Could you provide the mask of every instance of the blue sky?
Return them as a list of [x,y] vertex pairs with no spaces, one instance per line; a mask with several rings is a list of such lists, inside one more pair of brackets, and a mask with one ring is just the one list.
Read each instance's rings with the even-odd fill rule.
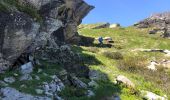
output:
[[93,23],[104,22],[115,23],[119,23],[123,26],[127,26],[132,25],[137,22],[150,16],[151,14],[156,13],[168,11],[170,11],[170,0],[84,0],[88,3],[95,6],[95,10],[94,8],[83,20],[83,23]]

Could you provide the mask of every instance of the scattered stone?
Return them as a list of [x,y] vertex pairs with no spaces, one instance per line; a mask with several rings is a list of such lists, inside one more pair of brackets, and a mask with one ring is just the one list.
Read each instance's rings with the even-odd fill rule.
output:
[[72,83],[75,87],[82,88],[87,88],[87,85],[76,77],[77,76],[72,75],[71,74],[69,78]]
[[8,86],[8,84],[3,81],[0,81],[0,87],[3,86]]
[[105,98],[107,99],[105,100],[121,100],[119,96],[118,95],[114,95],[110,97]]
[[88,85],[91,87],[95,87],[96,89],[99,85],[93,80],[88,83]]
[[63,82],[65,83],[63,84],[68,84],[69,86],[70,83],[68,79],[68,74],[66,70],[61,70],[63,71],[60,71],[58,75],[59,75],[59,77],[62,81]]
[[43,70],[42,69],[38,69],[38,73],[41,73]]
[[3,88],[0,89],[1,96],[1,100],[52,100],[52,99],[47,97],[33,96],[28,94],[22,93],[17,90],[13,88],[7,87]]
[[151,92],[142,90],[141,93],[141,95],[144,99],[149,100],[168,100],[167,97],[162,97]]
[[107,80],[107,79],[106,75],[105,75],[99,71],[95,70],[90,70],[89,73],[89,78],[92,80]]
[[21,81],[25,81],[32,80],[33,79],[31,75],[29,74],[25,74],[21,76],[19,80]]
[[34,57],[31,55],[30,54],[28,58],[29,60],[29,61],[33,63],[34,61]]
[[25,88],[28,87],[24,84],[23,84],[19,87],[21,88]]
[[12,74],[16,77],[19,76],[17,73]]
[[35,90],[37,94],[43,94],[44,91],[40,89],[37,89]]
[[56,94],[54,96],[54,100],[65,100],[63,99]]
[[166,68],[170,69],[170,60],[167,60],[163,59],[159,64],[165,68]]
[[55,75],[50,76],[52,79],[54,79],[58,76]]
[[35,64],[41,66],[42,65],[38,59],[36,59],[35,62]]
[[48,74],[47,73],[43,73],[44,76],[48,76]]
[[33,72],[33,66],[32,62],[29,62],[21,66],[21,73],[24,74],[29,74]]
[[38,80],[40,80],[40,77],[36,75],[35,74],[35,79]]
[[90,97],[95,96],[94,92],[90,90],[87,91],[87,96]]
[[45,94],[50,96],[52,94],[56,92],[58,92],[62,91],[65,87],[64,85],[59,78],[55,75],[51,76],[53,79],[50,83],[44,82],[43,83],[43,88],[45,92]]
[[4,78],[4,81],[8,83],[10,83],[10,84],[15,82],[15,78],[13,77],[6,77],[8,78]]
[[133,82],[132,82],[126,77],[122,75],[119,75],[119,77],[118,75],[116,79],[117,83],[122,83],[128,87],[133,88],[135,88],[135,86]]
[[158,69],[155,67],[160,66],[161,67],[168,68],[169,70],[170,66],[170,60],[167,60],[163,59],[163,60],[159,62],[153,61],[152,60],[149,66],[146,67],[151,70],[156,71]]
[[63,76],[67,75],[67,71],[65,69],[59,72],[60,77],[61,76]]
[[159,65],[157,62],[153,61],[151,61],[150,65],[146,67],[150,70],[156,71],[157,70],[156,66]]

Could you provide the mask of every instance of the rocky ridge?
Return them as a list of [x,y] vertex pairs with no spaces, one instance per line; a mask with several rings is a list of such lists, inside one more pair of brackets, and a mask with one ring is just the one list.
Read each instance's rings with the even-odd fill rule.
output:
[[148,18],[143,20],[139,22],[134,25],[135,26],[139,28],[153,28],[150,32],[150,34],[155,34],[159,32],[161,32],[163,37],[170,37],[170,12],[166,12],[162,13],[154,14]]

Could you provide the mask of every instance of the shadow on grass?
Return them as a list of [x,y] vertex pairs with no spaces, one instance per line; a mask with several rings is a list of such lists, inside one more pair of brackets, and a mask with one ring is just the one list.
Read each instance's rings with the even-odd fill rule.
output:
[[[59,96],[60,96],[67,100],[116,100],[112,98],[117,97],[122,93],[121,90],[122,92],[122,87],[120,85],[116,84],[115,84],[109,80],[108,75],[104,73],[99,70],[94,70],[95,72],[95,74],[93,77],[96,82],[97,82],[98,86],[97,88],[94,87],[90,87],[90,86],[86,89],[85,90],[81,89],[77,89],[73,88],[70,87],[65,90],[61,92]],[[87,90],[92,90],[95,94],[95,95],[91,97],[87,97],[86,94],[87,96]],[[90,78],[88,82],[87,80],[87,82],[83,81],[84,82],[87,84],[90,80]],[[95,78],[94,76],[96,75],[99,77],[97,78],[98,77]]]
[[[90,76],[86,79],[87,81],[88,82],[82,81],[85,82],[87,85],[91,80],[92,79],[96,80],[96,82],[97,82],[99,86],[98,88],[94,88],[90,87],[87,89],[94,91],[95,95],[95,96],[88,98],[90,97],[85,96],[81,96],[77,95],[77,91],[76,91],[73,93],[70,92],[71,91],[73,90],[69,90],[69,92],[70,93],[72,94],[70,94],[69,95],[67,90],[67,95],[64,95],[65,99],[68,100],[110,100],[109,97],[115,97],[120,95],[121,93],[122,87],[119,85],[114,83],[109,79],[107,74],[99,70],[90,70],[89,68],[89,72],[88,76]],[[82,48],[77,46],[72,47],[73,51],[79,53],[81,55],[84,65],[87,65],[88,69],[89,67],[88,68],[89,65],[100,66],[104,64],[95,57],[95,56],[88,54],[87,54],[82,51],[86,51]],[[80,70],[79,70],[80,72],[82,71]],[[66,94],[65,92],[64,94]]]
[[86,54],[88,53],[83,53],[84,50],[85,52],[85,50],[78,46],[73,46],[72,49],[73,51],[79,54],[83,63],[83,64],[88,65],[102,65],[103,63],[97,59],[96,58],[94,55]]

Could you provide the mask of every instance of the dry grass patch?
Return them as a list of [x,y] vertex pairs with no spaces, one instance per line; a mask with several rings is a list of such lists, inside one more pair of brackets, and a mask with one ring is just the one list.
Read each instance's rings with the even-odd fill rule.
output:
[[113,52],[109,51],[105,51],[101,53],[103,54],[103,55],[108,58],[112,59],[119,60],[123,59],[123,55],[119,52]]

